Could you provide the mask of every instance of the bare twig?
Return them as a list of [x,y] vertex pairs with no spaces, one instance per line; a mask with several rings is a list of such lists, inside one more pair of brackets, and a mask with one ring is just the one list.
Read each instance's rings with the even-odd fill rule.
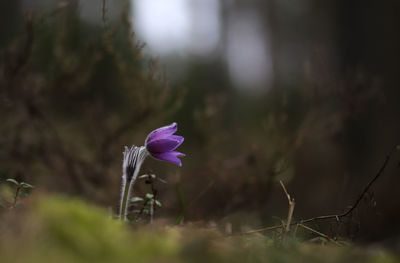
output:
[[[328,215],[313,217],[314,218],[305,219],[290,223],[290,225],[298,225],[318,220],[331,219],[335,219],[338,221],[342,218],[347,216],[358,206],[360,202],[376,180],[382,175],[394,151],[397,147],[397,145],[395,145],[390,151],[387,155],[382,165],[375,176],[373,178],[366,186],[363,190],[358,198],[352,206],[344,212],[340,214],[336,214]],[[245,232],[241,233],[242,234],[249,234],[266,231],[282,228],[284,226],[280,225],[275,225],[277,226],[273,226]],[[285,192],[287,192],[284,187]]]
[[335,240],[327,235],[312,228],[302,224],[296,224],[299,226],[309,231],[321,236],[338,245],[340,246],[342,245]]
[[355,209],[376,180],[382,175],[393,153],[397,146],[396,144],[387,155],[381,167],[373,179],[369,182],[360,195],[353,205],[346,211],[344,213],[331,215],[321,216],[316,217],[304,220],[301,220],[301,223],[305,223],[310,222],[315,220],[328,219],[335,219],[339,221],[340,218],[345,217],[351,213]]
[[283,228],[283,225],[274,225],[276,226],[267,227],[254,230],[252,230],[240,233],[243,235],[247,234],[251,234],[261,232],[273,230],[279,229]]
[[285,231],[286,233],[290,231],[290,227],[294,210],[295,204],[294,198],[291,198],[290,194],[287,191],[282,181],[280,179],[280,183],[283,189],[283,190],[287,197],[288,198],[289,208],[287,221],[285,225]]

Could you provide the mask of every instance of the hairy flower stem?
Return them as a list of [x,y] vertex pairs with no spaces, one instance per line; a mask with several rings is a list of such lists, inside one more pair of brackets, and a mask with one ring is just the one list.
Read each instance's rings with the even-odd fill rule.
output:
[[123,185],[123,189],[121,197],[120,210],[120,214],[119,216],[121,220],[127,220],[128,202],[128,195],[131,182],[127,182],[125,181]]
[[[122,194],[121,198],[120,211],[120,219],[126,221],[127,221],[128,212],[129,202],[131,195],[133,186],[136,180],[136,178],[129,181],[125,182],[124,182]],[[140,167],[137,168],[140,170]]]
[[148,154],[145,147],[139,147],[133,146],[130,148],[126,147],[124,153],[123,168],[122,185],[120,205],[120,211],[119,216],[120,220],[127,221],[128,210],[129,204],[130,194],[139,172],[142,164],[144,160]]

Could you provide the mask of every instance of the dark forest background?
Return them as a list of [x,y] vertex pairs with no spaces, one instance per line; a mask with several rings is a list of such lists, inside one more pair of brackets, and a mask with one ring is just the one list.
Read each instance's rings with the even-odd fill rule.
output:
[[[185,221],[223,224],[232,221],[233,231],[276,224],[287,215],[287,201],[278,182],[283,180],[296,201],[295,218],[300,219],[325,214],[340,213],[355,201],[365,186],[377,172],[391,148],[400,142],[399,103],[400,66],[399,1],[325,1],[307,0],[295,4],[283,0],[255,1],[221,1],[221,42],[218,49],[207,55],[186,57],[184,64],[176,54],[159,57],[148,50],[144,41],[134,33],[129,1],[107,1],[107,11],[102,10],[102,1],[93,1],[90,14],[96,14],[94,24],[82,18],[82,9],[78,1],[39,1],[35,4],[20,0],[9,1],[1,0],[0,6],[0,180],[14,178],[34,184],[37,191],[55,192],[80,197],[117,211],[121,178],[122,151],[124,145],[142,145],[149,131],[175,121],[179,124],[178,134],[186,138],[180,150],[186,154],[182,168],[150,159],[146,160],[141,172],[152,171],[169,183],[157,185],[163,206],[156,215],[172,222],[185,209]],[[398,237],[400,230],[398,222],[400,198],[399,154],[395,153],[384,173],[345,224],[326,222],[321,227],[358,240],[369,241]],[[254,92],[246,87],[237,88],[222,55],[227,40],[223,37],[235,15],[249,11],[258,13],[270,46],[271,78]],[[135,189],[138,194],[148,192],[148,186],[139,181]],[[173,70],[185,66],[185,72],[176,77]],[[245,47],[237,52],[248,52]],[[197,201],[187,207],[193,198]]]

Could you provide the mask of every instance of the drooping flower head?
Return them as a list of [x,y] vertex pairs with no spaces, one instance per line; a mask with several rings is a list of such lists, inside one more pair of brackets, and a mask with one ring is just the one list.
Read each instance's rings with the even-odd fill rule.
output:
[[177,157],[186,156],[182,153],[178,152],[174,150],[182,144],[184,140],[183,136],[173,135],[177,130],[177,123],[174,122],[170,125],[159,128],[151,132],[147,137],[145,141],[145,146],[150,155],[155,158],[161,160],[177,164],[177,165],[182,166],[181,160]]
[[130,148],[126,146],[125,145],[125,149],[123,153],[123,176],[124,176],[126,180],[131,181],[132,179],[135,180],[138,174],[140,168],[143,162],[147,156],[148,154],[144,146],[139,147],[132,145]]

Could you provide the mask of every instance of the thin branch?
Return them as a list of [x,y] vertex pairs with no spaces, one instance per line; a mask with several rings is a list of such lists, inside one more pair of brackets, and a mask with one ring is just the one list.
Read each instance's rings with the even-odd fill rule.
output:
[[335,240],[327,235],[312,228],[302,224],[299,224],[297,225],[309,231],[321,236],[338,245],[340,246],[342,245]]
[[[358,198],[352,206],[346,211],[340,214],[327,215],[314,217],[313,218],[305,219],[294,222],[293,222],[289,225],[297,225],[307,223],[312,221],[328,219],[335,219],[338,221],[342,218],[347,216],[357,207],[368,191],[374,183],[383,173],[394,151],[398,146],[399,145],[395,145],[390,151],[387,155],[382,165],[375,176],[366,186]],[[275,225],[277,226],[273,226],[245,232],[241,233],[242,234],[249,234],[266,231],[282,228],[284,226],[280,225]]]
[[290,194],[289,194],[284,185],[282,181],[280,179],[280,183],[283,189],[283,190],[287,197],[289,206],[288,215],[287,221],[285,225],[286,225],[285,229],[286,233],[290,231],[290,228],[293,214],[294,210],[295,204],[294,198],[291,198]]
[[280,229],[284,227],[283,225],[274,225],[276,226],[267,227],[254,230],[252,230],[240,233],[243,235],[256,233],[261,232],[273,230]]
[[325,219],[330,219],[334,218],[339,221],[340,218],[345,217],[351,213],[358,206],[360,202],[376,180],[382,175],[393,153],[397,146],[396,144],[387,155],[381,167],[373,179],[369,182],[360,195],[356,201],[348,210],[341,214],[329,215],[316,217],[304,220],[301,220],[301,223],[305,223],[316,220]]
[[346,212],[338,216],[340,217],[344,217],[351,213],[358,205],[368,191],[371,187],[374,182],[383,174],[383,172],[387,165],[394,151],[397,147],[397,145],[395,145],[387,155],[385,160],[383,164],[376,175],[375,176],[368,184],[364,189],[363,191],[357,200],[350,209]]
[[288,199],[289,204],[291,202],[291,198],[288,192],[285,187],[285,186],[282,181],[283,180],[280,180],[280,184],[283,189],[284,192]]

